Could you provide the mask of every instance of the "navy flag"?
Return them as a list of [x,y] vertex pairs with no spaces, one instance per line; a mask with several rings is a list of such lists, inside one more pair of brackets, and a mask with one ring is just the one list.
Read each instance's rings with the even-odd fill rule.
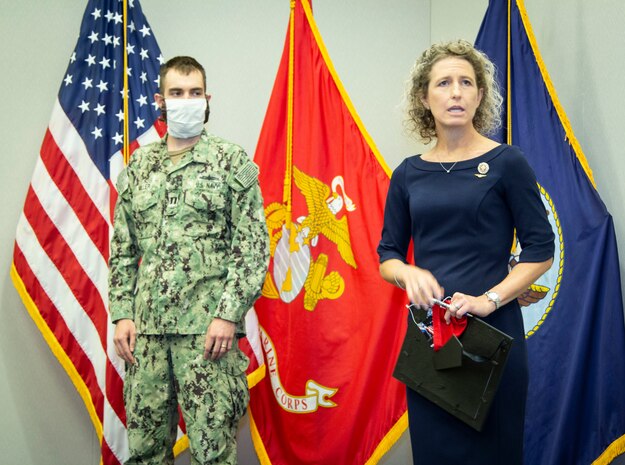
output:
[[[589,167],[557,97],[539,52],[522,0],[491,0],[475,45],[489,55],[498,68],[498,79],[505,98],[504,126],[496,137],[500,141],[520,146],[536,173],[543,200],[556,236],[556,255],[552,268],[520,297],[526,330],[530,369],[530,381],[525,436],[525,464],[606,464],[625,450],[625,332],[619,267],[613,220],[599,196]],[[512,252],[511,267],[518,250]]]

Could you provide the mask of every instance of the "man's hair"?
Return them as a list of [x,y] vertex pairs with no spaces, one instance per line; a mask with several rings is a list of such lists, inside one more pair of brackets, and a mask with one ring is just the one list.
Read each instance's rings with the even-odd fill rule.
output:
[[160,88],[163,93],[165,88],[164,83],[167,72],[173,69],[184,75],[188,75],[195,71],[200,71],[203,79],[204,91],[206,93],[206,74],[204,68],[198,61],[191,57],[187,56],[178,56],[170,59],[160,67]]
[[432,113],[424,105],[421,99],[426,97],[432,68],[437,62],[443,59],[452,57],[466,60],[472,67],[475,73],[478,89],[483,89],[483,97],[473,119],[473,124],[476,130],[484,135],[492,134],[501,124],[500,114],[503,100],[495,76],[495,67],[485,54],[463,39],[434,44],[416,60],[408,85],[407,99],[408,109],[407,129],[418,136],[425,144],[431,142],[436,136],[435,122]]

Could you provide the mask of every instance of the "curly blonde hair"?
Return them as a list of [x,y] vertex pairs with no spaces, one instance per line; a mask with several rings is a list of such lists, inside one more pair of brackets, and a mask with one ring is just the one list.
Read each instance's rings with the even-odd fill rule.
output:
[[433,65],[442,59],[451,57],[463,59],[470,63],[475,73],[478,89],[483,89],[483,97],[473,119],[473,125],[478,132],[484,135],[492,134],[501,124],[501,108],[503,100],[495,76],[495,66],[484,53],[478,50],[470,43],[464,40],[457,40],[434,44],[418,58],[412,70],[407,92],[408,116],[406,123],[407,130],[419,136],[423,142],[430,143],[437,136],[436,132],[435,121],[431,112],[424,106],[422,99],[426,97]]

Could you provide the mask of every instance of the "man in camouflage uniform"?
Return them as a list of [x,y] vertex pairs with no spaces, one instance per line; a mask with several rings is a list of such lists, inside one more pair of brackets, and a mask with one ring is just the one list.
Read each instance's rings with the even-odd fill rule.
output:
[[202,127],[209,117],[205,72],[201,65],[191,57],[175,57],[161,67],[161,93],[154,96],[168,123],[168,133],[161,141],[138,149],[118,180],[118,200],[115,211],[109,278],[111,317],[116,326],[114,339],[116,351],[127,363],[124,391],[130,454],[127,464],[174,464],[173,447],[176,437],[179,402],[187,428],[192,464],[236,464],[236,431],[249,399],[245,371],[249,361],[238,347],[237,340],[244,335],[244,316],[260,293],[268,261],[268,239],[258,178],[258,168],[240,147],[207,133]]

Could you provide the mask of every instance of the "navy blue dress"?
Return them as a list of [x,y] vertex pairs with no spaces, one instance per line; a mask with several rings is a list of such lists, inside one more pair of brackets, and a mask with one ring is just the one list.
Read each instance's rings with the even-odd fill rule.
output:
[[[439,163],[425,161],[419,156],[408,157],[393,173],[387,197],[382,236],[378,249],[380,262],[395,258],[405,262],[410,240],[414,240],[414,260],[418,267],[430,270],[449,296],[456,292],[479,296],[503,280],[509,272],[508,266],[515,228],[522,248],[519,262],[542,262],[552,257],[554,252],[554,236],[538,191],[535,175],[520,150],[515,146],[501,145],[476,158],[458,162],[448,174]],[[514,300],[488,316],[485,321],[512,336],[514,341],[499,389],[482,432],[478,432],[408,388],[407,392],[409,421],[414,464],[435,465],[487,465],[514,465],[523,463],[523,437],[528,378],[528,367],[522,315],[518,303]]]

